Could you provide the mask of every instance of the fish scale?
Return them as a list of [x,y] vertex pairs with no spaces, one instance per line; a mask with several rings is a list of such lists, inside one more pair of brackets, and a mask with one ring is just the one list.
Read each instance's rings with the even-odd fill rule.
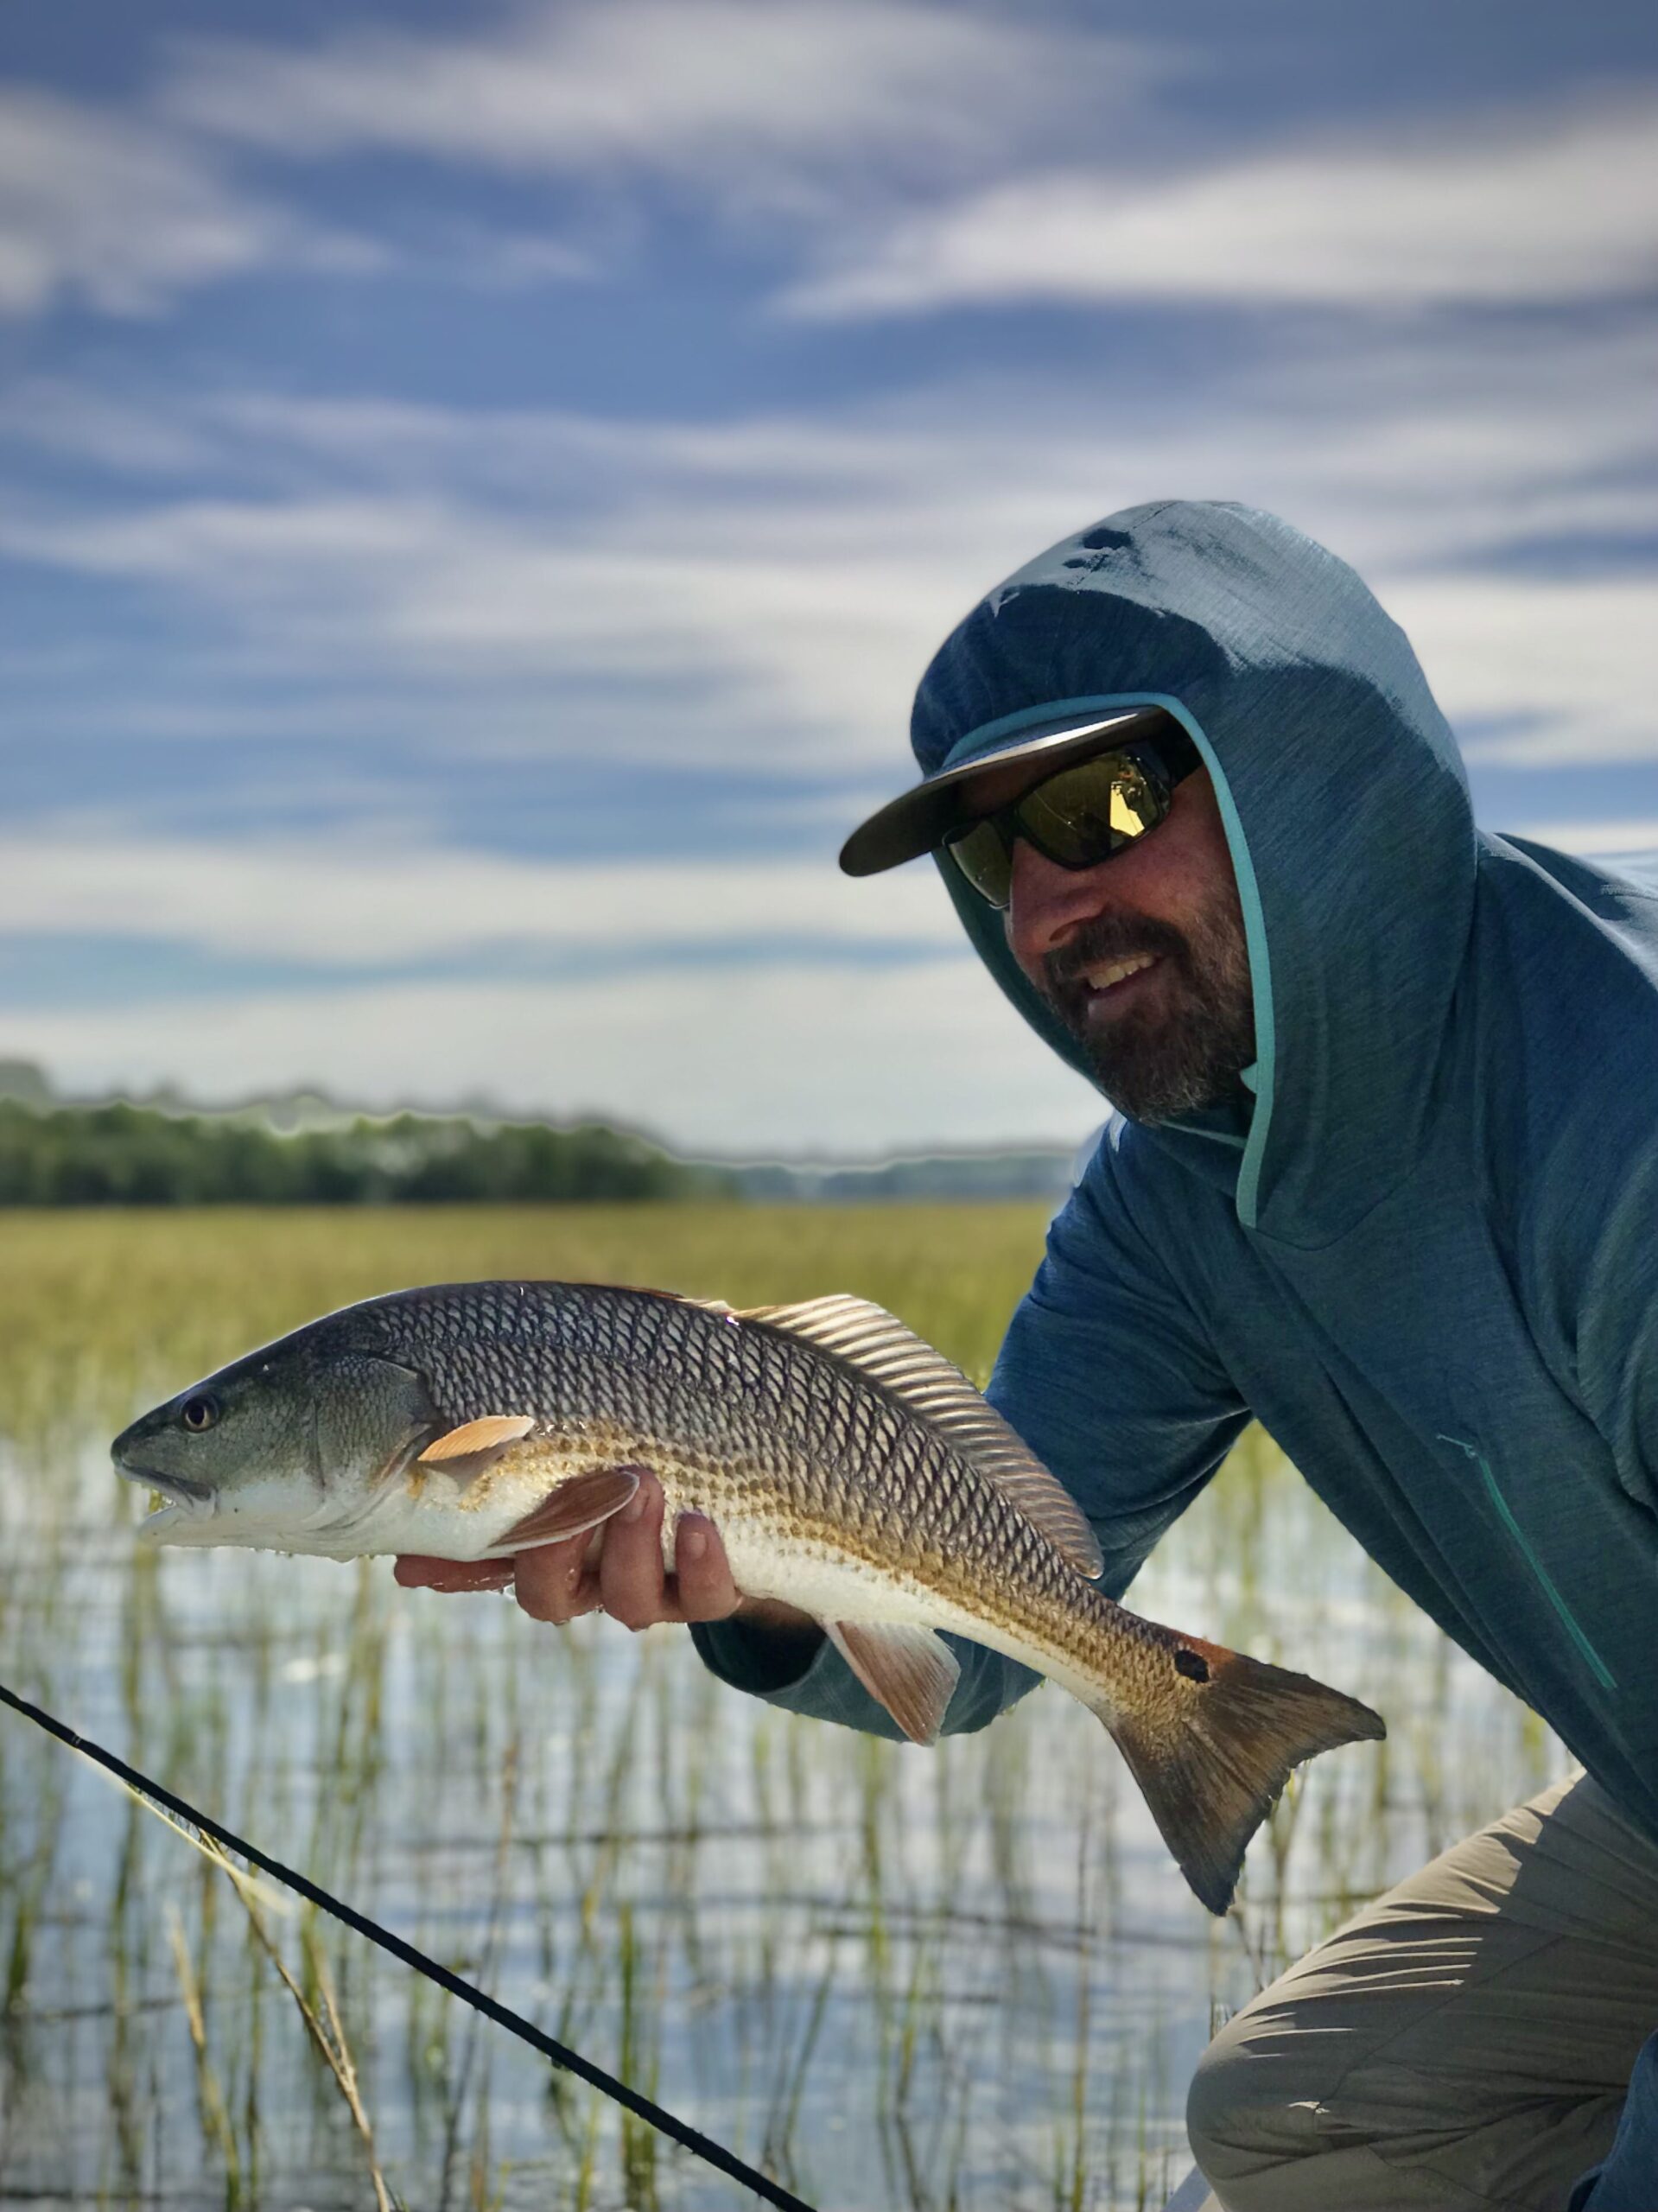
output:
[[[441,1411],[457,1422],[493,1412],[523,1412],[550,1425],[595,1414],[658,1443],[670,1464],[707,1445],[771,1479],[794,1509],[790,1517],[816,1534],[861,1532],[872,1554],[912,1567],[929,1560],[942,1566],[965,1538],[972,1542],[980,1573],[994,1560],[994,1580],[1061,1598],[1074,1599],[1075,1573],[962,1461],[880,1392],[829,1356],[760,1325],[733,1325],[733,1317],[657,1294],[597,1288],[579,1296],[539,1287],[534,1295],[505,1301],[492,1293],[440,1300],[429,1293],[376,1302],[372,1339],[391,1356],[416,1355]],[[728,1508],[754,1510],[729,1468],[719,1488]],[[522,1344],[528,1359],[508,1363],[500,1357],[505,1344]],[[762,1428],[753,1419],[759,1406],[772,1417]]]
[[143,1526],[156,1541],[241,1543],[344,1557],[396,1550],[478,1560],[585,1535],[622,1509],[648,1468],[664,1488],[664,1565],[672,1566],[677,1516],[696,1508],[718,1527],[738,1588],[810,1612],[907,1735],[930,1742],[942,1726],[959,1665],[940,1630],[981,1642],[1051,1676],[1096,1712],[1115,1735],[1189,1882],[1215,1910],[1229,1899],[1246,1843],[1293,1765],[1319,1750],[1383,1732],[1369,1709],[1312,1681],[1134,1617],[1093,1587],[1098,1547],[1074,1503],[957,1371],[888,1314],[853,1298],[750,1313],[623,1286],[488,1282],[399,1292],[328,1316],[231,1366],[135,1423],[115,1444],[118,1465],[173,1500]]

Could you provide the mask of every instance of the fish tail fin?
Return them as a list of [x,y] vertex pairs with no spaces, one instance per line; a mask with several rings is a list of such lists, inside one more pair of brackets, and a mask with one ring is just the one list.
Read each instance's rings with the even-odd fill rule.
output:
[[1086,1700],[1118,1744],[1181,1871],[1200,1900],[1217,1916],[1229,1907],[1248,1843],[1297,1764],[1347,1742],[1383,1738],[1386,1726],[1371,1708],[1312,1679],[1191,1637],[1170,1637],[1170,1694],[1133,1711],[1115,1697]]

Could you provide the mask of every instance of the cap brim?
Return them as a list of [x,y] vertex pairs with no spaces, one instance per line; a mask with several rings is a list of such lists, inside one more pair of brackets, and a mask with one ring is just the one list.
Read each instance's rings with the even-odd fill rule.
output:
[[994,770],[1000,777],[1010,767],[1027,761],[1045,774],[1102,747],[1102,741],[1120,742],[1147,734],[1170,719],[1163,708],[1148,706],[1123,709],[1080,720],[1075,717],[1020,732],[1005,745],[939,772],[881,807],[851,834],[840,853],[840,868],[849,875],[861,877],[882,872],[935,849],[955,827],[974,819],[984,809],[974,804],[975,785]]

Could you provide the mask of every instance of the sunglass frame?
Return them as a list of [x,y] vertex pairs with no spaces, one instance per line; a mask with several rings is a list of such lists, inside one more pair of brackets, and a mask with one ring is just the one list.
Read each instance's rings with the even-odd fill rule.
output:
[[[1053,864],[1075,873],[1098,866],[1152,834],[1168,817],[1174,790],[1203,764],[1197,747],[1185,732],[1159,734],[1101,747],[1099,752],[1067,763],[1036,782],[1009,804],[953,825],[939,843],[974,894],[998,911],[1006,911],[1011,901],[1013,847],[1021,838]],[[1108,828],[1109,843],[1082,858],[1070,858],[1057,851],[1020,818],[1020,810],[1050,785],[1083,768],[1113,759],[1127,761],[1159,791],[1162,808],[1156,819],[1133,834]],[[1000,898],[979,882],[959,855],[959,846],[986,827],[994,830],[1001,847],[1007,878]]]

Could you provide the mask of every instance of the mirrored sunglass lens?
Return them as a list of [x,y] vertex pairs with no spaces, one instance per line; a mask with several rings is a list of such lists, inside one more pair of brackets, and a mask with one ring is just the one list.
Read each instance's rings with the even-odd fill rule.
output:
[[1006,907],[1011,887],[1011,865],[1007,849],[996,825],[985,821],[949,841],[949,852],[973,888],[993,905]]
[[1062,864],[1083,865],[1102,859],[1159,823],[1167,813],[1167,794],[1161,783],[1130,757],[1118,754],[1098,757],[1055,775],[1025,796],[1015,809],[1019,823],[1039,846]]

